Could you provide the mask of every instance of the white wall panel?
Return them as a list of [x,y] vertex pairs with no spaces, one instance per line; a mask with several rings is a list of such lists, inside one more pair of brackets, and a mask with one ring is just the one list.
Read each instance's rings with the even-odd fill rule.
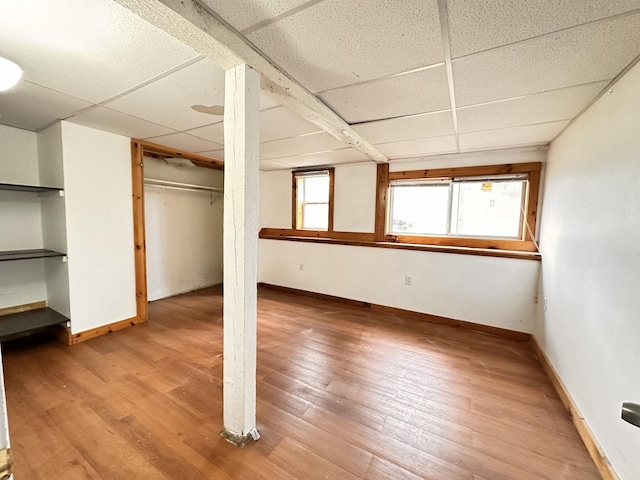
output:
[[131,147],[129,138],[62,121],[62,129],[67,228],[69,283],[71,304],[72,334],[136,316],[131,169]]
[[259,177],[260,183],[259,224],[259,228],[267,227],[270,228],[281,228],[288,229],[292,228],[292,175],[291,170],[280,170],[271,172],[261,172]]
[[620,420],[621,402],[626,401],[640,402],[640,383],[638,379],[640,324],[638,320],[640,273],[640,191],[637,186],[640,175],[640,131],[638,121],[640,106],[640,65],[636,65],[613,89],[612,93],[601,98],[551,145],[547,166],[545,203],[542,210],[541,243],[543,259],[541,296],[547,297],[547,309],[540,308],[535,334],[621,480],[640,479],[640,430]]
[[335,170],[334,201],[334,230],[339,231],[362,232],[374,232],[375,226],[375,209],[376,189],[377,166],[373,163],[337,166]]
[[[0,250],[17,250],[42,248],[43,244],[40,198],[34,193],[6,191],[0,191]],[[0,126],[0,183],[9,183],[33,185],[39,185],[37,146],[37,138],[35,133],[7,126]],[[44,264],[42,260],[0,262],[0,308],[47,300]]]
[[[534,300],[538,277],[539,263],[535,261],[374,248],[267,240],[260,240],[260,282],[305,290],[482,324],[531,333],[534,317]],[[404,284],[405,275],[411,275],[414,283],[409,286]]]
[[[148,297],[150,301],[222,283],[222,225],[223,203],[221,194],[164,189],[151,186],[145,186],[145,217]],[[166,164],[160,160],[145,158],[145,177],[185,183],[218,187],[222,187],[223,175],[221,171],[194,167],[176,167]]]
[[36,133],[4,125],[0,125],[0,183],[11,183],[33,185],[39,185],[37,138]]
[[[38,157],[41,185],[64,188],[62,133],[62,124],[58,122],[38,133]],[[42,197],[42,224],[44,248],[60,252],[67,253],[66,213],[65,204],[66,197],[51,193]],[[59,258],[45,259],[47,294],[48,306],[65,316],[70,318],[69,280],[68,265]]]

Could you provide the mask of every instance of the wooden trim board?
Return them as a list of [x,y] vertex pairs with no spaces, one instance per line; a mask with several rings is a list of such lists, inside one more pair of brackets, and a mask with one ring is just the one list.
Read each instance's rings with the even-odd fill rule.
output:
[[328,212],[328,232],[334,232],[334,213],[335,205],[334,201],[335,195],[335,169],[330,167],[329,172],[329,189]]
[[71,331],[63,327],[58,327],[52,331],[59,339],[68,345],[73,345],[101,336],[127,328],[134,325],[146,322],[147,319],[139,316],[138,316],[98,327],[78,333],[72,334]]
[[401,315],[417,321],[447,325],[490,334],[518,341],[526,342],[530,340],[531,335],[527,333],[496,327],[459,320],[418,312],[366,302],[325,294],[303,290],[259,282],[258,288],[267,288],[297,295],[305,296],[317,299],[342,303],[389,313],[395,315]]
[[377,165],[376,192],[375,221],[375,234],[374,232],[375,241],[384,241],[386,233],[387,213],[387,199],[389,188],[389,163],[382,163]]
[[13,467],[13,457],[10,448],[7,448],[0,450],[0,480],[6,480],[11,478]]
[[45,308],[47,307],[46,301],[41,301],[37,302],[9,307],[0,309],[0,317],[13,314],[18,313]]
[[219,160],[181,150],[168,147],[143,140],[133,139],[131,143],[135,143],[142,147],[144,154],[161,158],[174,157],[183,158],[192,162],[199,166],[221,170],[223,170],[223,162]]
[[259,234],[259,239],[342,245],[420,251],[495,257],[540,261],[541,257],[540,252],[519,251],[459,246],[447,246],[424,244],[418,244],[394,242],[380,242],[374,241],[374,233],[340,232],[325,232],[267,228],[262,228]]
[[388,173],[389,181],[400,180],[435,178],[470,176],[495,175],[503,175],[525,173],[540,171],[542,163],[538,162],[506,164],[481,166],[432,169],[399,171]]
[[[527,163],[431,169],[399,171],[386,174],[387,185],[381,185],[381,170],[378,171],[377,195],[379,199],[390,187],[392,181],[408,180],[439,179],[445,178],[490,176],[516,174],[528,174],[528,187],[524,195],[523,201],[526,206],[526,218],[521,218],[520,235],[516,240],[475,237],[467,237],[447,236],[443,237],[418,235],[410,236],[394,234],[388,234],[383,239],[389,242],[429,244],[436,245],[507,250],[538,251],[535,239],[536,225],[542,163],[538,162]],[[376,234],[380,231],[378,224],[387,224],[386,212],[376,207]],[[377,240],[383,240],[377,236]]]
[[[292,208],[291,212],[292,220],[292,227],[290,231],[299,232],[313,232],[327,234],[334,231],[334,208],[335,186],[335,167],[328,167],[326,168],[315,168],[292,170]],[[305,230],[297,228],[303,221],[302,214],[298,209],[298,178],[305,173],[311,173],[316,172],[322,172],[327,171],[329,178],[328,218],[327,230]]]
[[580,412],[568,391],[546,355],[535,338],[531,335],[530,342],[531,347],[542,367],[550,379],[562,402],[569,413],[578,432],[594,463],[604,480],[618,480],[618,476],[602,451],[597,441]]
[[142,318],[146,321],[148,317],[147,288],[146,263],[145,215],[144,206],[144,146],[139,140],[132,140],[131,146],[132,150],[132,186],[133,208],[134,232],[134,253],[136,293],[136,316]]

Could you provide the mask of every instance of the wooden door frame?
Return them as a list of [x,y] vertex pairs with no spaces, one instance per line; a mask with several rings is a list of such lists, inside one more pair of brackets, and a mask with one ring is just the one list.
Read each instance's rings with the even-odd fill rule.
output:
[[147,279],[146,250],[145,216],[144,201],[144,155],[160,159],[171,158],[183,158],[192,162],[197,166],[212,169],[223,170],[223,161],[210,158],[184,151],[167,147],[138,139],[131,139],[132,188],[134,245],[135,281],[136,303],[136,316],[133,323],[140,323],[148,321],[148,302]]

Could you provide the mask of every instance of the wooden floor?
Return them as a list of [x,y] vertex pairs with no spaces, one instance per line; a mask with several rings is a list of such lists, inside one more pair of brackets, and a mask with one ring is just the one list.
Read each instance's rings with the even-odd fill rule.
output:
[[222,382],[221,295],[212,288],[150,304],[150,322],[70,347],[51,341],[6,344],[4,358],[10,430],[17,480],[132,479],[297,479],[490,480],[513,479],[587,480],[600,478],[551,385],[526,344],[447,326],[426,324],[359,307],[307,298],[265,289],[259,293],[258,427],[263,438],[241,450],[220,439]]

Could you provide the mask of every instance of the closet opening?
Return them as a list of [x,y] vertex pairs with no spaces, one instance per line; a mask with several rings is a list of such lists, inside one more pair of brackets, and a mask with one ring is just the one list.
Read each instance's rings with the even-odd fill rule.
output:
[[221,161],[140,140],[132,139],[132,174],[137,318],[141,321],[148,320],[148,302],[210,287],[220,286],[222,282],[223,248],[223,165]]

